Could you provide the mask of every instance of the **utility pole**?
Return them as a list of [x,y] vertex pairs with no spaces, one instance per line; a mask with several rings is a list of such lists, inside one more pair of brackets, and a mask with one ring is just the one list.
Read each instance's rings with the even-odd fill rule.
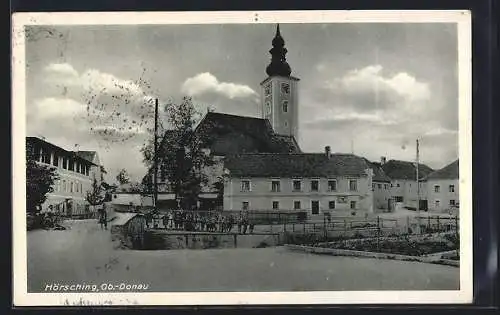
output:
[[155,99],[155,103],[154,134],[154,173],[153,177],[154,181],[154,213],[158,213],[157,201],[158,203],[158,152],[157,154],[158,148],[157,140],[158,118],[158,99]]
[[420,189],[419,170],[419,141],[417,138],[416,143],[416,172],[417,192],[417,203],[416,207],[417,213],[417,223],[418,225],[417,230],[417,234],[421,233],[420,229],[421,229],[420,209]]

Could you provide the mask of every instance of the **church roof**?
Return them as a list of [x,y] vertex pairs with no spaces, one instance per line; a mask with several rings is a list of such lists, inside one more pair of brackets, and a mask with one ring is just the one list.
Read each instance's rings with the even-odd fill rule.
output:
[[426,179],[459,179],[459,161],[458,159],[444,167],[429,174]]
[[[391,160],[382,165],[382,169],[388,177],[392,179],[409,180],[416,180],[416,167],[414,162],[395,160]],[[424,164],[419,163],[419,178],[422,179],[424,178],[434,170],[428,166]]]
[[271,62],[266,69],[266,73],[270,76],[283,76],[288,77],[291,73],[291,66],[287,63],[286,59],[287,49],[284,47],[285,43],[283,38],[280,32],[279,24],[278,23],[275,36],[272,41],[272,47],[270,51],[269,51],[272,57]]
[[[213,112],[208,112],[196,128],[196,132],[205,136],[209,146],[212,145],[212,152],[222,155],[248,152],[259,153],[299,153],[300,149],[294,137],[275,134],[271,125],[268,120],[254,117],[233,115],[229,114]],[[232,138],[231,148],[213,145],[220,139],[230,134]],[[233,143],[235,142],[248,142],[246,143]]]
[[351,154],[331,154],[329,159],[324,153],[297,153],[293,154],[242,154],[226,156],[224,160],[224,167],[229,170],[231,177],[278,177],[282,178],[301,177],[320,177],[351,176],[358,177],[367,175],[366,171],[369,167],[365,160],[358,156]]

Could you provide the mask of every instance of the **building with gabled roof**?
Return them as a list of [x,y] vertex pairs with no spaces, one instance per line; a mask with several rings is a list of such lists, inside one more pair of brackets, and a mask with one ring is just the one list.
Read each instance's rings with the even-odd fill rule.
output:
[[228,155],[224,159],[224,167],[227,178],[224,188],[224,209],[229,210],[296,211],[307,211],[312,217],[326,213],[335,214],[367,213],[373,211],[371,185],[373,173],[370,166],[364,158],[351,154],[339,154],[331,153],[328,146],[323,153],[299,153],[285,154],[261,153]]
[[459,161],[458,159],[444,167],[429,174],[425,178],[427,187],[429,204],[429,210],[437,212],[446,212],[458,214],[459,204]]
[[424,178],[434,170],[425,164],[419,163],[419,169],[418,167],[419,177],[419,188],[417,188],[417,170],[416,163],[414,162],[398,160],[390,160],[386,162],[384,157],[382,163],[382,168],[384,172],[391,180],[391,198],[395,206],[416,210],[417,208],[417,200],[420,200],[419,207],[420,210],[428,210],[427,189]]
[[88,204],[85,199],[87,192],[92,189],[92,182],[95,178],[98,182],[100,186],[103,182],[102,173],[103,168],[99,161],[97,152],[93,151],[70,151],[38,137],[26,137],[26,142],[27,150],[31,151],[37,163],[56,169],[59,179],[55,181],[52,192],[47,194],[47,198],[45,202],[42,206],[42,211],[46,211],[50,209],[61,212],[67,215],[80,215],[85,214],[85,209]]

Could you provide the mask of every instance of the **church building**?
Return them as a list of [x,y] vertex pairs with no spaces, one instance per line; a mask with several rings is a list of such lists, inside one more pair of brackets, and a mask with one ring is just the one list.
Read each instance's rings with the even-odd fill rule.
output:
[[[261,117],[248,117],[208,111],[196,128],[196,132],[210,135],[210,141],[205,144],[208,152],[218,161],[217,165],[207,170],[213,180],[204,188],[200,197],[201,209],[208,210],[294,211],[305,211],[314,216],[334,211],[344,214],[373,212],[373,200],[372,183],[373,171],[370,164],[363,158],[352,154],[333,154],[328,146],[322,153],[303,153],[297,141],[299,134],[299,79],[292,75],[292,70],[286,59],[287,50],[278,24],[272,43],[270,64],[266,68],[267,77],[260,83]],[[214,190],[214,182],[224,174],[224,184],[223,195]],[[173,195],[159,193],[159,204],[172,204]]]

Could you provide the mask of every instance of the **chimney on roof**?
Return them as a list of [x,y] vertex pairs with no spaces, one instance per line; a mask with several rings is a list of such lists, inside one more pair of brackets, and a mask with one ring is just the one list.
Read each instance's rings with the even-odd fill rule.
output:
[[380,160],[381,165],[384,165],[386,162],[386,157],[384,156],[382,156]]
[[331,156],[331,147],[329,146],[325,146],[325,156],[329,159]]

